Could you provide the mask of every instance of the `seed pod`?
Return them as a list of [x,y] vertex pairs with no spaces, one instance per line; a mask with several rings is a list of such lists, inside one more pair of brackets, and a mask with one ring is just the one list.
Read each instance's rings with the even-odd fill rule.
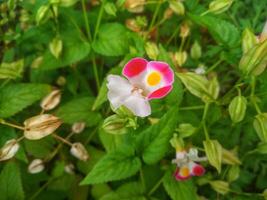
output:
[[196,128],[190,124],[188,123],[182,123],[184,124],[180,124],[177,130],[179,133],[179,137],[183,138],[188,137],[194,134],[196,130]]
[[35,174],[40,172],[44,170],[45,166],[44,168],[44,164],[42,160],[40,159],[35,159],[29,164],[28,168],[28,172],[32,174]]
[[127,119],[125,117],[121,117],[115,114],[110,116],[104,120],[102,127],[105,132],[112,134],[123,134],[127,133],[127,128],[125,127],[127,122]]
[[55,58],[56,56],[57,60],[60,56],[62,51],[63,46],[63,42],[62,41],[59,37],[56,37],[50,42],[49,47],[50,51]]
[[232,165],[228,172],[227,177],[228,182],[232,182],[238,179],[240,173],[240,169],[238,165],[234,165],[233,167]]
[[43,60],[43,56],[40,56],[36,58],[32,61],[31,66],[31,68],[36,68],[36,69],[42,64]]
[[73,124],[72,127],[72,131],[77,134],[81,133],[84,129],[86,125],[85,122],[77,122]]
[[223,12],[224,12],[229,9],[229,8],[233,2],[233,0],[216,0],[212,1],[209,5],[209,12],[211,12],[215,14],[219,14]]
[[174,56],[175,56],[175,59],[178,65],[181,66],[186,62],[187,58],[187,52],[186,51],[182,51],[180,52],[176,52]]
[[182,138],[178,137],[178,135],[176,134],[174,134],[170,141],[171,146],[176,149],[177,152],[183,151],[184,149],[184,142]]
[[44,97],[40,105],[44,110],[51,110],[55,108],[60,102],[61,98],[61,94],[60,90],[53,90],[53,91],[49,93],[46,97]]
[[216,75],[214,75],[209,81],[208,87],[208,91],[209,95],[206,97],[205,95],[202,99],[205,97],[205,100],[203,101],[207,102],[211,102],[217,99],[218,97],[220,88],[218,80]]
[[104,6],[104,9],[106,13],[112,16],[116,16],[117,8],[115,4],[111,2],[106,2]]
[[171,8],[167,8],[164,12],[164,19],[168,19],[172,17],[173,13],[173,10]]
[[10,159],[16,154],[19,148],[19,144],[18,144],[16,139],[12,139],[7,141],[6,142],[2,148],[0,150],[0,161],[2,161]]
[[87,151],[83,145],[81,143],[77,142],[78,143],[73,143],[71,147],[70,152],[72,155],[80,160],[84,161],[88,160],[89,156]]
[[180,28],[180,32],[179,36],[182,38],[184,38],[188,37],[188,36],[190,32],[190,28],[187,22],[185,22],[181,24]]
[[256,148],[257,152],[258,152],[262,154],[267,154],[267,143],[263,142],[261,144],[260,142],[257,146],[257,150]]
[[56,82],[58,84],[56,85],[63,86],[67,83],[65,82],[67,82],[65,77],[63,76],[59,76]]
[[145,49],[146,53],[150,59],[156,60],[159,54],[159,50],[156,44],[152,42],[147,42],[145,45]]
[[173,1],[169,1],[169,6],[174,12],[175,13],[178,15],[184,15],[185,11],[185,9],[183,3],[181,1],[177,1],[171,0]]
[[264,41],[256,45],[247,51],[247,53],[243,55],[241,59],[239,64],[239,68],[243,73],[245,75],[259,75],[265,70],[267,63],[267,40]]
[[72,163],[70,163],[66,165],[65,164],[64,171],[69,174],[74,174],[74,170],[75,168],[73,164]]
[[125,23],[127,28],[134,32],[140,32],[141,31],[141,27],[140,27],[135,19],[127,19]]
[[197,41],[195,41],[191,48],[190,53],[190,55],[192,58],[197,60],[198,59],[201,57],[201,47]]
[[247,53],[249,49],[250,49],[257,44],[257,38],[254,34],[250,29],[247,28],[243,31],[242,36],[242,46],[243,54]]
[[222,154],[222,148],[220,144],[217,140],[207,140],[203,142],[204,147],[206,154],[207,157],[209,162],[212,166],[216,168],[219,173],[221,172]]
[[124,6],[129,12],[136,13],[141,13],[145,10],[144,9],[145,0],[126,0],[124,4]]
[[240,165],[241,163],[241,162],[234,152],[227,150],[223,148],[222,149],[222,162],[226,164],[233,165]]
[[65,7],[69,7],[72,6],[78,2],[78,0],[60,0],[59,2],[59,6]]
[[229,105],[228,109],[231,119],[234,122],[232,123],[237,123],[243,120],[245,116],[247,104],[247,101],[245,97],[241,96],[237,96],[233,98]]
[[25,131],[24,130],[24,135],[27,139],[32,140],[37,140],[47,136],[53,133],[62,123],[62,121],[58,118],[57,117],[50,114],[41,114],[43,115],[38,115],[30,118],[24,121]]
[[267,113],[262,113],[255,116],[253,124],[254,128],[256,131],[261,141],[265,143],[267,142]]
[[42,5],[38,10],[36,16],[36,21],[38,25],[46,20],[49,16],[49,6],[47,5]]
[[223,195],[224,195],[229,192],[230,188],[229,190],[229,183],[224,181],[218,180],[214,180],[216,181],[210,181],[209,183],[214,190],[219,193]]

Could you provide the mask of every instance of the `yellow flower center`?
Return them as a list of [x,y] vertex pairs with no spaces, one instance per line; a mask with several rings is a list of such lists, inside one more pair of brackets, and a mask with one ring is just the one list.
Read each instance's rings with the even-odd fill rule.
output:
[[190,172],[189,168],[187,167],[182,167],[180,170],[180,172],[181,176],[185,177],[189,176]]
[[150,86],[154,86],[160,83],[161,79],[161,76],[159,72],[153,72],[149,74],[147,78],[147,81]]

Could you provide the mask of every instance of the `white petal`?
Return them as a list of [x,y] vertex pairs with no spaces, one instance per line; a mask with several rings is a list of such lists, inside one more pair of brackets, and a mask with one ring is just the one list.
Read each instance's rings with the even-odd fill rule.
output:
[[131,95],[131,92],[133,88],[131,84],[130,84],[128,80],[117,75],[109,75],[107,78],[108,83],[107,84],[108,90],[109,90],[107,95],[109,100],[114,108],[115,109],[119,108],[122,104],[123,101]]
[[149,103],[148,100],[147,100],[140,95],[141,96],[136,95],[132,95],[126,99],[123,104],[125,106],[130,110],[137,116],[141,117],[145,117],[151,114],[151,108]]

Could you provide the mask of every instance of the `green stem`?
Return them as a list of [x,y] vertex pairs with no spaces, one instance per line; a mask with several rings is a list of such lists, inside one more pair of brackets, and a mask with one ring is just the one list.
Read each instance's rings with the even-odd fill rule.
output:
[[206,69],[208,70],[204,73],[207,74],[216,68],[223,60],[220,59],[208,69]]
[[167,47],[173,39],[178,33],[178,32],[180,29],[180,28],[178,25],[177,27],[169,39],[166,44],[167,44]]
[[255,109],[259,115],[261,112],[261,111],[256,101],[255,96],[255,95],[256,79],[254,75],[251,80],[250,86],[251,84],[251,90],[250,99],[255,108]]
[[94,75],[96,81],[97,91],[99,91],[100,87],[100,82],[98,72],[96,62],[94,54],[93,56],[93,60],[92,61],[93,65],[93,69]]
[[86,7],[85,0],[82,0],[82,4],[83,14],[85,25],[86,30],[89,41],[92,41],[92,37],[91,35],[89,23],[87,15]]
[[140,170],[140,177],[141,183],[144,189],[145,190],[146,190],[146,186],[143,172],[142,167]]
[[103,14],[105,2],[105,0],[103,0],[102,4],[101,5],[97,20],[96,24],[95,29],[93,40],[95,40],[99,29]]
[[193,110],[204,109],[204,106],[202,105],[198,106],[191,106],[178,108],[181,110]]
[[161,4],[161,0],[158,0],[158,3],[152,18],[152,21],[151,22],[148,30],[150,30],[148,32],[150,33],[154,25],[159,11]]
[[156,191],[163,181],[164,176],[162,176],[159,180],[148,193],[149,197],[150,196]]
[[38,197],[41,192],[54,180],[54,178],[50,178],[44,185],[41,186],[43,187],[41,187],[31,196],[29,200],[33,200],[37,198],[35,197]]
[[182,52],[186,39],[185,37],[182,37],[181,43],[179,48],[179,52]]
[[205,105],[203,114],[202,119],[202,125],[204,132],[206,140],[209,140],[209,136],[208,131],[206,125],[206,119],[209,107],[209,103],[206,103]]
[[24,131],[26,129],[24,127],[17,125],[7,122],[3,119],[0,119],[0,124],[6,125],[14,128],[19,129]]

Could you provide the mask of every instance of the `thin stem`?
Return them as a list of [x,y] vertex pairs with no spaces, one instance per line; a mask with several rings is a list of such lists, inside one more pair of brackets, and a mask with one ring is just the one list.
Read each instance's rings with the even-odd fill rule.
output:
[[85,23],[85,26],[87,34],[89,41],[92,41],[92,37],[91,35],[89,23],[87,15],[86,7],[85,2],[85,0],[80,1],[82,2],[83,15]]
[[167,47],[173,39],[178,33],[178,32],[180,29],[180,28],[178,25],[177,27],[171,36],[168,40],[166,44],[167,44]]
[[93,60],[92,61],[93,65],[93,69],[94,75],[96,81],[97,91],[99,91],[100,87],[100,82],[98,72],[96,63],[95,56],[93,56]]
[[55,134],[51,135],[58,140],[70,146],[72,146],[72,143],[65,139]]
[[206,69],[208,70],[204,73],[207,74],[216,68],[223,60],[220,59],[208,69]]
[[143,172],[142,167],[140,170],[140,178],[142,185],[144,189],[145,190],[146,190],[146,186]]
[[178,108],[181,110],[195,110],[204,109],[205,106],[201,105],[199,106],[191,106]]
[[186,39],[185,37],[182,37],[181,42],[179,49],[179,52],[182,52]]
[[37,197],[38,197],[39,194],[51,183],[54,179],[55,178],[50,178],[43,186],[42,184],[42,188],[41,186],[37,191],[38,192],[36,192],[31,196],[29,200],[33,200]]
[[96,24],[95,29],[93,40],[95,40],[98,32],[98,30],[100,26],[101,21],[103,14],[105,2],[105,0],[103,0],[101,5],[97,20]]
[[161,0],[158,0],[158,3],[152,18],[152,20],[149,27],[148,32],[150,33],[154,25],[159,11],[161,4]]
[[5,121],[6,120],[0,119],[0,124],[6,125],[11,127],[19,129],[24,131],[26,129],[24,127],[10,123]]
[[153,194],[158,188],[161,184],[163,180],[164,176],[162,176],[159,180],[148,193],[149,196]]
[[209,136],[208,131],[206,125],[206,119],[209,107],[209,103],[206,103],[205,105],[203,114],[202,119],[202,125],[204,132],[206,140],[209,140]]
[[251,84],[251,90],[250,99],[256,110],[259,115],[261,113],[261,111],[256,101],[255,96],[256,79],[254,75],[251,80],[250,86]]

